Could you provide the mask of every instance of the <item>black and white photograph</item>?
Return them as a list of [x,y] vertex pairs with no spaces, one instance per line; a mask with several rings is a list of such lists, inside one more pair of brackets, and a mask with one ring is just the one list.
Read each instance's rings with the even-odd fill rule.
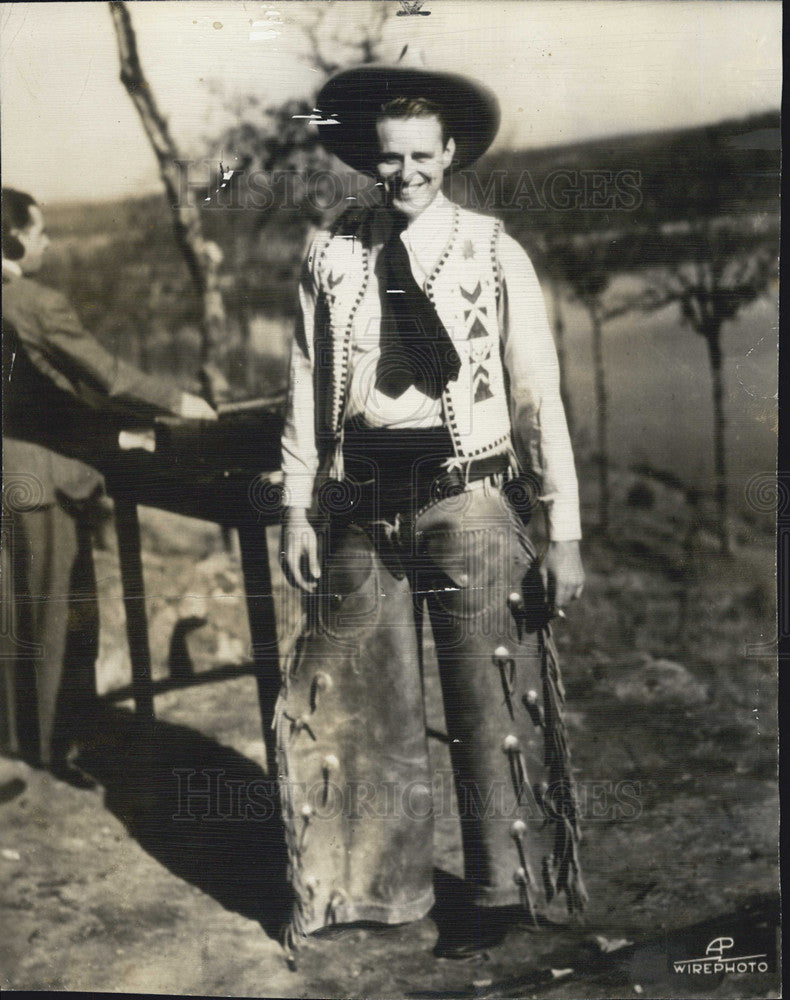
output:
[[2,196],[2,526],[0,550],[0,983],[3,990],[396,1000],[525,998],[771,998],[780,996],[778,672],[784,615],[776,599],[790,525],[790,487],[777,462],[782,29],[780,0],[124,0],[41,3],[0,1]]

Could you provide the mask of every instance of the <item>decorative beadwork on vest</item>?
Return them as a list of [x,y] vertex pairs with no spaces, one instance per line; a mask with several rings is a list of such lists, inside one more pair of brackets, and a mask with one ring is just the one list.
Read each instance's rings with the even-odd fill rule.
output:
[[[441,256],[425,284],[425,291],[458,350],[462,366],[457,379],[448,383],[442,395],[444,417],[452,439],[455,456],[448,461],[448,468],[465,468],[471,460],[504,453],[509,455],[515,471],[508,405],[500,348],[499,307],[501,296],[501,277],[495,251],[502,223],[498,220],[470,212],[454,205],[451,235]],[[317,358],[319,371],[332,379],[324,391],[329,405],[318,409],[325,425],[317,429],[332,451],[322,466],[331,478],[342,479],[344,474],[342,454],[343,424],[349,383],[351,346],[356,316],[367,291],[372,270],[370,255],[370,213],[352,212],[343,216],[317,249],[317,271],[319,286],[329,316],[326,343],[331,355],[331,366]]]
[[354,211],[342,217],[328,236],[319,255],[317,266],[322,293],[329,313],[329,335],[331,355],[331,412],[329,416],[329,428],[331,440],[330,477],[341,481],[344,477],[343,462],[343,422],[350,370],[350,353],[355,316],[364,297],[370,277],[369,240],[363,239],[364,216]]
[[[445,418],[452,437],[456,457],[450,467],[463,467],[468,460],[511,451],[510,423],[499,344],[498,304],[500,296],[500,278],[495,249],[501,225],[500,221],[464,212],[455,206],[453,236],[436,268],[426,284],[426,290],[453,339],[462,361],[458,379],[448,384],[443,395]],[[459,237],[462,221],[464,231]]]

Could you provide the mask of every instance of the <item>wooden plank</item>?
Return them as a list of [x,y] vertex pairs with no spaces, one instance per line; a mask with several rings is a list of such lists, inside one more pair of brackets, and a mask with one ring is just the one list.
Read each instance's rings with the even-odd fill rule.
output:
[[154,713],[150,648],[145,603],[144,581],[140,545],[140,531],[136,500],[124,492],[116,492],[114,496],[116,529],[126,617],[126,627],[132,667],[132,684],[137,714],[144,719],[154,719]]
[[280,684],[279,659],[275,610],[265,524],[251,519],[239,527],[239,536],[253,655],[264,739],[267,755],[267,769],[270,776],[276,774],[275,740],[271,725]]

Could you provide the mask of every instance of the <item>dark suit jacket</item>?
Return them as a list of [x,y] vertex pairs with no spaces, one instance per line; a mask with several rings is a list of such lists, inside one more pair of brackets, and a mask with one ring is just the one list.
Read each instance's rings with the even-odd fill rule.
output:
[[34,477],[38,482],[32,492],[37,503],[52,503],[57,490],[76,500],[91,494],[102,479],[90,465],[103,453],[117,449],[117,433],[121,426],[179,410],[180,390],[167,381],[144,373],[109,353],[86,331],[64,295],[26,277],[4,276],[2,309],[3,325],[3,475],[8,484],[14,476]]

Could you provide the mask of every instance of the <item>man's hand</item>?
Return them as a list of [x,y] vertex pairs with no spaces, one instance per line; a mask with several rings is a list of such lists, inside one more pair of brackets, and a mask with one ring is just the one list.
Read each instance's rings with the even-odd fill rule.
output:
[[545,590],[548,607],[559,610],[572,600],[579,598],[582,594],[585,578],[578,541],[551,541],[540,568]]
[[217,420],[218,416],[215,410],[202,398],[196,395],[186,392],[182,392],[180,401],[179,414],[182,418],[200,420]]
[[285,575],[291,585],[296,586],[307,593],[313,593],[321,574],[318,556],[318,547],[316,533],[308,520],[305,508],[287,508],[284,518],[281,535],[281,562]]

